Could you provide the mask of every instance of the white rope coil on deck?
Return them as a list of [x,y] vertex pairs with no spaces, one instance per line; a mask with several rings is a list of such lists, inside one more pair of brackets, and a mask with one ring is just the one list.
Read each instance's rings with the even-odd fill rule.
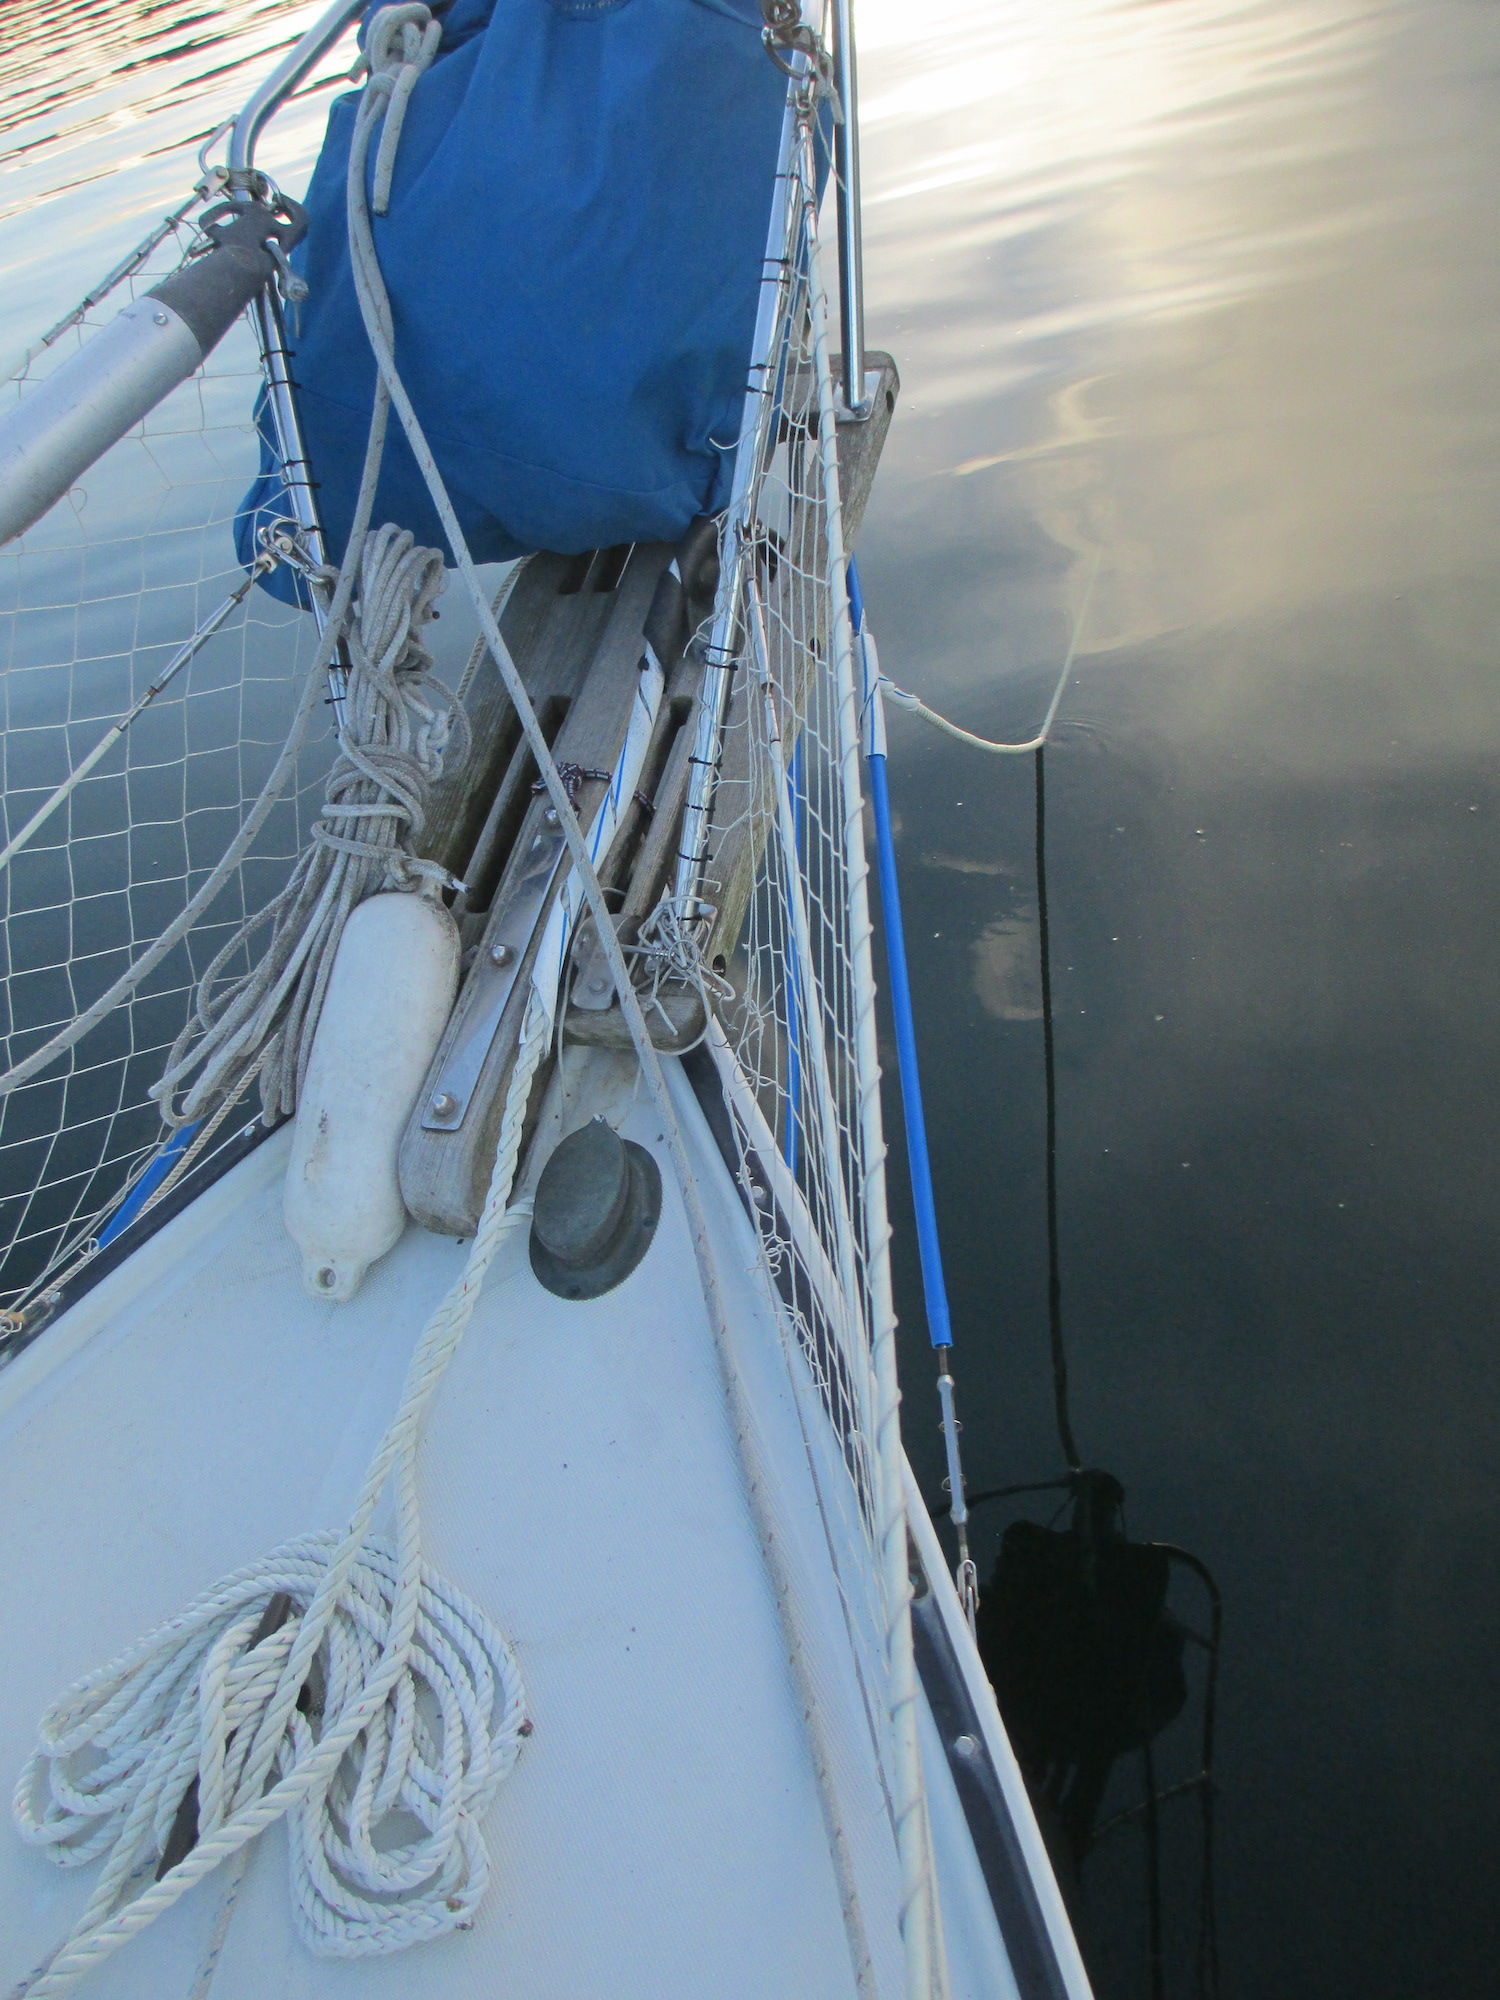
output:
[[[296,1538],[230,1576],[108,1665],[83,1679],[49,1709],[16,1798],[17,1825],[62,1867],[79,1866],[111,1850],[94,1900],[99,1903],[163,1852],[188,1786],[196,1784],[198,1838],[213,1834],[261,1794],[249,1768],[257,1715],[271,1704],[285,1663],[341,1539],[325,1531]],[[299,1919],[315,1950],[336,1938],[343,1956],[388,1950],[451,1927],[450,1911],[471,1915],[488,1879],[488,1858],[476,1824],[514,1758],[523,1708],[519,1679],[504,1640],[484,1614],[424,1563],[411,1645],[393,1690],[326,1789],[289,1809]],[[322,1717],[336,1716],[374,1679],[400,1596],[400,1558],[396,1544],[371,1534],[352,1566],[328,1623],[319,1660]],[[275,1755],[279,1773],[316,1749],[315,1722],[294,1705]],[[373,1843],[380,1821],[398,1809],[420,1821],[422,1836],[382,1852]],[[278,1595],[290,1600],[290,1619],[254,1644],[257,1624]],[[416,1903],[385,1900],[427,1883],[431,1889]]]
[[[432,658],[419,636],[446,581],[441,552],[416,546],[410,533],[388,526],[368,535],[361,550],[358,597],[347,638],[351,663],[339,752],[327,781],[324,811],[281,894],[236,930],[208,967],[199,984],[192,1016],[179,1034],[152,1094],[172,1127],[195,1122],[216,1104],[238,1098],[258,1062],[264,1115],[268,1124],[295,1111],[339,940],[351,910],[368,896],[388,887],[434,891],[448,880],[446,871],[412,853],[423,829],[428,792],[448,764],[461,769],[469,749],[467,718],[453,695],[431,675]],[[235,978],[226,973],[268,924],[271,936],[258,960]]]
[[[470,1924],[490,1869],[480,1822],[527,1729],[519,1673],[508,1645],[488,1617],[423,1561],[414,1469],[422,1416],[468,1324],[504,1230],[529,1217],[528,1202],[508,1209],[535,1072],[550,1038],[550,1010],[534,995],[510,1087],[486,1204],[463,1271],[429,1318],[412,1357],[399,1406],[376,1452],[346,1531],[302,1536],[228,1577],[109,1663],[71,1686],[48,1710],[12,1802],[18,1832],[65,1868],[107,1854],[91,1901],[58,1951],[13,1991],[12,2000],[52,2000],[170,1906],[190,1887],[281,1817],[289,1818],[292,1898],[301,1935],[317,1954],[350,1958],[392,1951]],[[199,1837],[183,1859],[142,1890],[139,1879],[162,1852],[186,1789],[197,1781]],[[375,1507],[390,1485],[398,1520],[394,1541],[369,1530]],[[279,1595],[291,1600],[284,1624],[265,1632],[266,1610]],[[413,1818],[424,1833],[381,1845],[381,1830],[398,1837]]]

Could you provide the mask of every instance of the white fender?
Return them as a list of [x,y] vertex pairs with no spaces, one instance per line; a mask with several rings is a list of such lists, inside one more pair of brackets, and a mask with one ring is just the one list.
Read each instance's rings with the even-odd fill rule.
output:
[[338,1301],[351,1298],[367,1270],[401,1235],[406,1219],[398,1182],[397,1153],[400,1136],[453,1005],[461,952],[456,925],[446,908],[412,892],[384,892],[364,900],[347,919],[329,979],[296,1118],[282,1201],[287,1229],[303,1254],[303,1280],[314,1297]]

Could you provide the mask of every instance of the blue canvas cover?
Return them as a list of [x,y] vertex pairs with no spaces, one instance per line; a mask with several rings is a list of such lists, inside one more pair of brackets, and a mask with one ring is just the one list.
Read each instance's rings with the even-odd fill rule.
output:
[[[723,506],[741,412],[787,86],[761,44],[758,0],[452,0],[437,57],[414,89],[403,125],[389,212],[372,225],[393,308],[398,364],[477,561],[501,560],[538,548],[566,552],[681,535],[694,515]],[[345,219],[345,177],[357,96],[336,100],[307,198],[309,234],[296,259],[310,287],[294,340],[302,416],[331,559],[343,556],[366,439],[376,377],[350,274]],[[409,528],[421,543],[447,549],[437,517],[394,415],[373,517]],[[277,477],[264,474],[238,523],[241,559],[250,558],[256,522],[286,512]],[[270,582],[289,595],[293,579],[276,571]]]

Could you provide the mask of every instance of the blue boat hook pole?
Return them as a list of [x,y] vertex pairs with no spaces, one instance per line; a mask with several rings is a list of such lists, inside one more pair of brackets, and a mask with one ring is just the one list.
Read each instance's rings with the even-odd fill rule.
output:
[[913,1204],[928,1331],[939,1362],[938,1386],[951,1506],[950,1516],[957,1540],[956,1586],[972,1632],[978,1600],[977,1572],[969,1552],[966,1505],[951,1362],[952,1333],[938,1231],[927,1141],[888,792],[886,744],[878,662],[874,641],[867,628],[856,564],[851,557],[847,566],[848,591],[857,662],[861,672],[865,744],[876,833],[881,906]]

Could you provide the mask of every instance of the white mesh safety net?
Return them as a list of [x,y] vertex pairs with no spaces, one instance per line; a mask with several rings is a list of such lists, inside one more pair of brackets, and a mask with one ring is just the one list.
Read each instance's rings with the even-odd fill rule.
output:
[[[201,370],[166,398],[27,533],[0,551],[0,843],[6,849],[246,576],[235,553],[234,516],[259,467],[252,412],[262,372],[254,331],[246,320],[233,327]],[[224,853],[282,748],[301,675],[317,639],[312,618],[255,588],[132,721],[122,737],[0,867],[0,1072],[9,1073],[85,1011],[170,924]],[[239,869],[183,941],[78,1043],[0,1096],[0,1305],[14,1313],[56,1282],[96,1238],[101,1224],[156,1157],[165,1135],[149,1091],[186,1016],[197,976],[238,924],[279,889],[319,804],[330,732],[318,729]],[[10,410],[120,310],[177,266],[196,234],[190,217],[169,228],[147,260],[0,386],[0,410]]]
[[[818,192],[811,119],[804,115],[792,161],[775,330],[741,447],[754,455],[724,530],[715,637],[727,635],[731,678],[700,894],[718,909],[714,941],[729,988],[707,1030],[734,1129],[742,1188],[759,1227],[765,1283],[775,1299],[855,1663],[904,1876],[903,1911],[914,1990],[933,1991],[930,1862],[914,1736],[906,1548],[899,1440],[861,778],[861,688],[848,604],[837,464],[837,406],[817,232]],[[725,932],[745,910],[732,950]]]

